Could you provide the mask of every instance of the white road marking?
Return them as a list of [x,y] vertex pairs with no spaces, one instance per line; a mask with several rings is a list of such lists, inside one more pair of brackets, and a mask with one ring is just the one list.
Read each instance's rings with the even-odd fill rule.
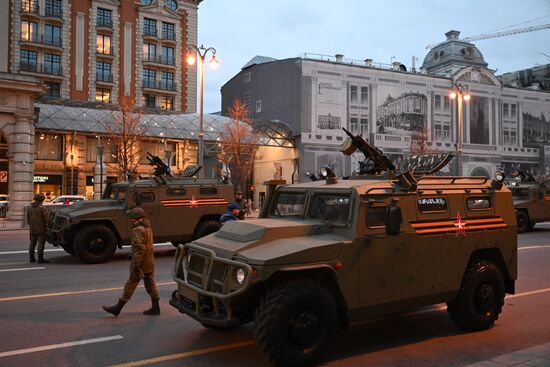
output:
[[[28,254],[28,250],[19,250],[17,251],[8,251],[0,252],[0,255],[22,254]],[[56,248],[52,249],[45,249],[44,252],[64,252],[64,250],[60,248]],[[160,244],[154,244],[154,247],[161,247],[168,246],[176,248],[170,243],[162,243]],[[123,246],[123,249],[128,249],[131,247],[129,246]]]
[[115,335],[113,336],[105,337],[83,340],[72,342],[63,343],[38,347],[17,350],[4,352],[0,353],[0,358],[10,356],[30,353],[49,350],[69,347],[107,341],[119,339],[123,339],[122,335]]
[[5,269],[1,269],[0,272],[6,272],[17,271],[34,270],[43,270],[46,268],[44,267],[29,267],[27,268],[21,268]]
[[526,250],[533,249],[546,248],[550,248],[550,245],[532,245],[534,246],[529,246],[518,248],[518,250]]

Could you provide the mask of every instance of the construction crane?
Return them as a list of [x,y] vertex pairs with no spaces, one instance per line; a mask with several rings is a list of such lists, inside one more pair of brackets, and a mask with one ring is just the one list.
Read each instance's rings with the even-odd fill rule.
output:
[[[542,24],[544,25],[533,26],[521,28],[505,31],[495,32],[491,32],[469,37],[464,38],[460,40],[467,42],[495,38],[511,35],[529,32],[542,30],[550,28],[550,24]],[[446,41],[442,42],[429,44],[425,47],[428,49],[435,47],[446,42]]]

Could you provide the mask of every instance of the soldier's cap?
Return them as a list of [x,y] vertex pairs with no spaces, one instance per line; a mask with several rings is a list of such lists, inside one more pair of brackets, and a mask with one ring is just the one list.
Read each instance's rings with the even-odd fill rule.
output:
[[43,202],[45,200],[45,196],[44,195],[39,193],[40,194],[35,194],[33,198],[33,200],[39,202]]
[[144,218],[145,216],[145,214],[142,208],[136,207],[132,209],[127,211],[127,215],[132,219],[137,219]]
[[230,211],[232,211],[236,209],[239,210],[240,210],[239,204],[238,206],[236,203],[231,203],[227,206],[227,210]]

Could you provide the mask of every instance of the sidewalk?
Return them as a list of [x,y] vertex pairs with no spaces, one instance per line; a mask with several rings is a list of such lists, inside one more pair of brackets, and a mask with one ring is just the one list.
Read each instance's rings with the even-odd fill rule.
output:
[[28,228],[22,228],[22,222],[20,221],[15,221],[7,220],[2,218],[1,220],[0,218],[0,231],[11,230],[28,230]]
[[512,366],[517,367],[550,367],[550,343],[546,343],[537,346],[498,356],[488,360],[469,365],[466,367],[508,367]]

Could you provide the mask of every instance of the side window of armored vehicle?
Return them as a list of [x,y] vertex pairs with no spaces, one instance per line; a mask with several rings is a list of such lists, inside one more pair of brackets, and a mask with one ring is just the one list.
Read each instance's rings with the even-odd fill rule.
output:
[[466,205],[468,209],[469,210],[473,211],[480,210],[486,210],[491,209],[491,201],[489,197],[468,197],[466,201]]
[[185,196],[186,192],[184,188],[169,188],[166,190],[166,194],[170,196]]
[[512,195],[514,198],[521,199],[528,199],[529,197],[529,189],[527,188],[515,188],[513,189],[512,190]]
[[307,218],[324,220],[336,223],[346,223],[349,221],[350,205],[350,199],[349,195],[343,194],[318,194],[313,197]]
[[201,187],[199,190],[199,194],[205,196],[212,195],[216,195],[218,192],[217,188],[213,187]]
[[150,203],[155,202],[155,196],[153,192],[135,192],[134,195],[134,200],[137,204],[138,200],[141,203]]
[[368,205],[367,208],[366,219],[366,223],[367,227],[372,228],[384,228],[386,225],[387,210],[387,206],[383,205]]
[[296,217],[304,215],[304,206],[306,198],[306,194],[301,192],[279,192],[272,202],[271,207],[269,211],[269,217]]
[[442,213],[446,212],[448,208],[447,199],[441,196],[436,196],[432,197],[419,197],[417,200],[417,207],[419,212],[424,214],[429,213]]
[[113,187],[113,189],[110,193],[109,197],[107,197],[107,199],[124,200],[126,199],[126,195],[128,190],[128,187],[126,186],[116,186],[118,187]]

